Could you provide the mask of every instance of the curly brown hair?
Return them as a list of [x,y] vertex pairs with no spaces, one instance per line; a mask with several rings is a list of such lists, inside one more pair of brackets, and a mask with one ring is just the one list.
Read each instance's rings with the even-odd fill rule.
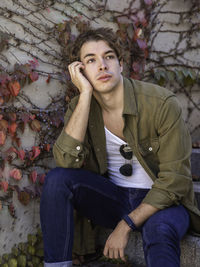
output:
[[69,59],[70,63],[77,60],[80,61],[80,51],[83,44],[89,41],[99,41],[101,40],[106,42],[115,52],[120,62],[123,58],[123,46],[122,42],[119,37],[115,34],[111,28],[106,28],[102,27],[100,28],[94,29],[90,29],[80,34],[73,43],[71,43],[69,50]]

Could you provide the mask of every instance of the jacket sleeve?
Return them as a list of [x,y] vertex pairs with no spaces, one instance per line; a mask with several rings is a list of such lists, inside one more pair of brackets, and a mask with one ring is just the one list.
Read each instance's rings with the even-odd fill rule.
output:
[[73,103],[69,103],[68,109],[65,115],[64,122],[64,127],[61,133],[55,143],[53,147],[53,153],[55,161],[57,166],[65,168],[81,168],[83,164],[85,159],[87,156],[89,152],[88,148],[82,143],[69,135],[65,132],[65,128],[72,114],[75,107],[74,107]]
[[191,147],[192,149],[190,135],[186,127],[182,117],[182,111],[175,96],[171,96],[163,104],[157,114],[156,127],[159,138],[159,148],[158,152],[159,164],[159,171],[152,187],[142,202],[150,204],[160,209],[163,209],[174,204],[178,204],[186,197],[191,189],[192,185],[190,163]]

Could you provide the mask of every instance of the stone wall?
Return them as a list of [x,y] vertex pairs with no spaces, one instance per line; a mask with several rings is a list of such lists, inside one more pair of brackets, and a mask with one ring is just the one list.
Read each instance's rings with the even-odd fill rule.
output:
[[[0,107],[1,112],[9,108],[15,110],[22,109],[35,114],[52,112],[57,113],[60,109],[65,110],[67,105],[64,98],[69,92],[62,78],[65,68],[62,60],[63,56],[62,49],[57,38],[56,25],[77,17],[80,20],[89,21],[92,27],[111,27],[115,30],[118,30],[117,19],[125,23],[129,22],[129,30],[133,32],[130,22],[135,19],[135,14],[142,17],[143,11],[137,14],[136,10],[140,5],[151,4],[151,1],[115,0],[95,1],[91,0],[77,1],[19,0],[1,0],[0,13],[0,41],[3,33],[9,36],[8,45],[4,48],[0,48],[0,68],[11,71],[16,63],[21,64],[34,60],[38,61],[37,72],[39,76],[38,80],[23,87],[14,102],[3,103]],[[151,72],[155,69],[163,70],[181,66],[190,67],[194,70],[195,74],[199,72],[200,64],[199,56],[200,52],[199,35],[199,29],[194,30],[188,38],[188,33],[192,26],[199,22],[199,16],[194,11],[189,20],[187,15],[193,2],[188,0],[167,1],[161,0],[156,2],[148,27],[149,35],[148,43],[150,54],[144,74],[144,80],[152,80]],[[6,200],[2,204],[0,226],[0,254],[10,251],[14,244],[25,241],[28,233],[34,232],[39,222],[39,200],[32,200],[26,207],[19,202],[17,192],[13,192],[12,200],[15,210],[15,217],[11,217]],[[195,141],[199,139],[200,101],[200,92],[197,84],[188,87],[188,89],[171,79],[166,85],[177,94],[183,108],[183,113]],[[23,178],[17,182],[8,175],[13,165],[7,162],[1,178],[21,188],[30,185],[29,172],[36,169],[39,174],[55,166],[50,154],[45,158],[40,158],[36,165],[28,169],[23,169]],[[29,152],[32,147],[40,144],[40,135],[27,124],[23,133],[19,132],[22,141],[21,148]],[[8,135],[4,146],[0,146],[1,156],[11,147],[11,139]],[[24,163],[16,158],[16,167]],[[77,35],[77,27],[72,26],[73,34]],[[1,189],[0,196],[2,198],[6,195]]]

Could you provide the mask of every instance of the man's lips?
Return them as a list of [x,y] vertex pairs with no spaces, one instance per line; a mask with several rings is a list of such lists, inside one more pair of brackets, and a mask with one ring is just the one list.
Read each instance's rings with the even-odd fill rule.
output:
[[98,80],[103,80],[101,81],[108,80],[113,76],[108,74],[104,74],[100,76],[99,75]]

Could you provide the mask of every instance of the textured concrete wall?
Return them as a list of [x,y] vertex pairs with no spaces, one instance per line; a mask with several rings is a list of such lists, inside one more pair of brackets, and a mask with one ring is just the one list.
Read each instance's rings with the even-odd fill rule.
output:
[[[0,30],[11,35],[9,49],[2,51],[0,57],[0,64],[9,71],[15,63],[23,64],[34,58],[38,58],[39,64],[38,68],[40,75],[38,81],[24,87],[15,101],[13,105],[16,107],[24,107],[28,110],[35,109],[50,109],[50,104],[52,100],[65,95],[66,88],[57,80],[57,73],[62,71],[60,61],[62,56],[60,47],[53,33],[56,24],[75,16],[81,16],[86,20],[90,20],[92,26],[97,27],[102,26],[111,27],[115,30],[118,28],[111,18],[111,13],[116,15],[130,6],[131,0],[107,0],[106,11],[101,14],[94,2],[89,0],[79,1],[55,1],[54,6],[48,7],[49,1],[43,1],[43,7],[39,6],[39,1],[35,0],[30,1],[26,0],[17,1],[15,0],[1,0],[0,15]],[[0,212],[0,254],[10,251],[11,247],[15,244],[26,240],[27,234],[35,231],[36,227],[39,223],[39,208],[38,201],[33,201],[27,206],[21,205],[14,194],[14,203],[16,210],[17,219],[11,218],[6,205]],[[169,12],[161,14],[156,18],[162,22],[162,31],[154,39],[150,39],[151,45],[151,58],[156,59],[158,50],[162,52],[161,55],[165,56],[165,63],[173,63],[173,51],[179,38],[179,33],[169,32],[174,29],[179,32],[187,30],[187,22],[177,26],[180,16]],[[187,120],[191,130],[198,126],[200,118],[200,113],[198,109],[194,109],[192,113],[188,115],[188,108],[194,104],[186,98],[184,93],[178,95],[184,111],[184,116]],[[22,148],[27,150],[38,143],[38,135],[27,126],[23,134],[22,143]],[[163,7],[163,11],[169,10],[176,11],[187,11],[191,1],[182,1],[161,1],[159,3],[170,2]],[[199,66],[199,51],[189,51],[180,59],[183,63],[193,61]],[[193,95],[194,100],[199,106],[200,100],[199,88],[195,87]],[[30,184],[26,175],[24,175],[22,180],[16,184],[23,186]],[[45,160],[41,162],[44,166],[53,167],[54,163]],[[5,151],[11,145],[8,139],[2,150]],[[47,75],[51,73],[52,79],[50,83],[46,83]],[[138,7],[141,1],[135,1],[134,7]],[[199,135],[198,131],[193,134],[196,139]],[[9,164],[4,171],[9,173]],[[195,39],[192,41],[197,44],[198,40]],[[186,46],[183,41],[180,46]],[[164,30],[170,30],[167,34]],[[148,70],[152,63],[147,66]]]

